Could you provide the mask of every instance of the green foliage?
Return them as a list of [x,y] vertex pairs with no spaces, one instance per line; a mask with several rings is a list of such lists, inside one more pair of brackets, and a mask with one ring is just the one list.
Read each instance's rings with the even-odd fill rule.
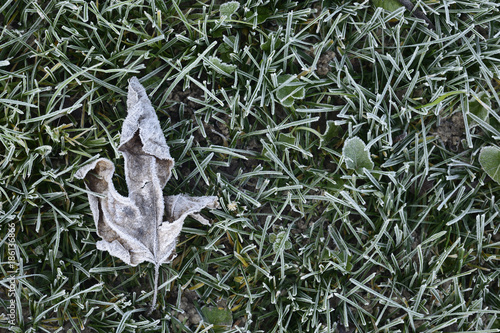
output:
[[342,154],[345,160],[346,166],[349,169],[353,169],[361,173],[364,167],[369,170],[373,169],[374,164],[370,156],[370,152],[367,151],[365,143],[358,137],[354,137],[346,140],[343,147]]
[[231,18],[232,15],[239,9],[240,5],[240,3],[236,1],[230,1],[222,4],[221,5],[219,11],[220,9],[220,13],[221,17],[224,17]]
[[484,171],[495,181],[500,184],[500,149],[492,146],[482,147],[479,157],[479,162]]
[[280,249],[287,250],[291,249],[293,244],[289,241],[287,233],[284,231],[282,231],[277,234],[271,233],[269,236],[269,240],[273,247],[274,252],[280,252]]
[[276,90],[276,97],[283,106],[289,107],[293,106],[295,100],[300,100],[305,98],[305,92],[304,83],[299,81],[298,79],[291,75],[283,75],[278,77],[277,82],[278,82],[278,86]]
[[[491,109],[491,104],[490,100],[486,94],[485,93],[481,93],[478,97],[474,96],[469,102],[469,112],[473,114],[477,117],[483,121],[487,123],[489,122],[489,111],[487,110]],[[471,118],[471,123],[475,123],[474,122]]]
[[[499,332],[500,324],[498,183],[487,176],[496,174],[500,122],[498,88],[499,3],[492,1],[414,1],[435,22],[435,31],[404,10],[385,11],[366,1],[239,1],[155,1],[5,0],[0,5],[0,226],[4,236],[10,223],[15,223],[15,272],[0,264],[0,312],[7,312],[10,277],[16,281],[16,308],[21,310],[14,332],[213,332],[207,318],[189,322],[186,301],[196,308],[217,307],[223,299],[226,316],[231,312],[233,326],[216,328],[228,332],[469,332]],[[219,196],[221,209],[203,213],[212,223],[204,228],[194,221],[186,221],[172,263],[160,267],[158,310],[148,315],[155,267],[145,264],[131,267],[95,248],[96,236],[84,183],[73,178],[74,172],[98,154],[117,163],[117,174],[123,174],[117,146],[124,116],[127,81],[132,76],[140,77],[156,111],[176,165],[164,193]],[[454,148],[439,136],[447,135],[464,144]],[[125,180],[116,178],[115,188],[127,196]],[[2,263],[7,262],[7,241],[1,237]],[[0,330],[10,329],[5,317],[0,318]],[[462,114],[460,126],[450,121]]]
[[208,323],[220,328],[225,326],[230,327],[233,323],[232,314],[230,310],[224,308],[211,306],[207,306],[202,308],[201,310],[204,316]]
[[402,7],[401,3],[397,0],[371,0],[373,4],[375,7],[379,7],[385,9],[389,11],[394,11]]
[[229,64],[222,62],[222,60],[218,58],[210,56],[207,61],[207,64],[212,68],[218,73],[223,75],[227,75],[229,76],[234,72],[237,67],[236,65]]

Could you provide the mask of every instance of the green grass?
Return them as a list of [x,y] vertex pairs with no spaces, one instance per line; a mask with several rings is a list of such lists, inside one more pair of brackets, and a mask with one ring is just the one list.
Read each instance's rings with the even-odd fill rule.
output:
[[[477,158],[482,147],[500,145],[500,5],[493,1],[414,1],[436,25],[433,31],[403,8],[390,12],[364,1],[243,0],[236,11],[218,1],[163,1],[5,0],[0,7],[0,134],[1,312],[5,313],[12,298],[18,311],[15,332],[427,332],[500,332],[500,295],[500,187],[482,169]],[[218,195],[222,209],[202,212],[213,224],[208,228],[191,219],[185,224],[173,263],[161,266],[158,310],[147,316],[152,294],[154,266],[146,263],[133,268],[95,248],[96,234],[83,182],[74,178],[75,171],[98,154],[117,163],[116,188],[126,195],[122,158],[116,149],[126,110],[127,79],[138,76],[151,98],[176,163],[172,180],[165,186],[166,194]],[[348,168],[343,150],[345,140],[356,137],[365,142],[374,169]],[[17,273],[11,273],[8,264],[8,224],[15,223]],[[207,315],[215,307],[231,310],[233,326],[220,325]],[[181,314],[189,290],[189,303],[202,317],[200,324],[189,324]],[[468,110],[478,98],[485,102],[486,119]],[[7,296],[11,276],[16,278],[16,298]],[[7,317],[1,316],[0,328],[8,329]]]

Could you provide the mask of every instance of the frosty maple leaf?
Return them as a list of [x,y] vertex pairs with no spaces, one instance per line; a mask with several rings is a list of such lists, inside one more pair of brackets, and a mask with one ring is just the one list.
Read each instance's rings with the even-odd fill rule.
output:
[[175,255],[176,240],[181,231],[185,219],[189,214],[204,224],[209,224],[207,220],[197,214],[202,208],[218,208],[217,196],[191,197],[185,195],[163,196],[162,190],[170,178],[174,162],[171,156],[157,117],[144,88],[134,76],[129,82],[127,105],[128,114],[124,122],[118,150],[122,152],[125,162],[125,175],[129,193],[127,198],[117,192],[113,184],[112,179],[115,169],[113,162],[105,158],[100,158],[78,170],[75,176],[85,180],[86,188],[94,193],[89,192],[88,197],[98,235],[103,239],[95,244],[99,250],[106,251],[130,265],[135,266],[145,261],[155,264],[154,294],[151,308],[155,307],[157,294],[158,274],[160,265],[171,261]]

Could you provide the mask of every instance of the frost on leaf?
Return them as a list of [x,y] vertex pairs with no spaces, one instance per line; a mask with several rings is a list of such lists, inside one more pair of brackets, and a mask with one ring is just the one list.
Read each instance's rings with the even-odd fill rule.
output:
[[402,7],[401,3],[397,0],[372,0],[374,6],[382,8],[392,12]]
[[294,104],[295,100],[302,100],[305,96],[305,92],[304,83],[295,78],[292,79],[291,75],[286,74],[278,77],[277,81],[279,85],[276,91],[276,96],[280,103],[286,107],[290,107]]
[[492,146],[487,146],[482,148],[479,157],[479,162],[484,171],[495,181],[500,184],[500,149],[496,147]]
[[373,169],[374,165],[373,161],[371,159],[369,151],[366,150],[366,146],[364,142],[358,137],[353,137],[345,141],[342,154],[345,159],[346,167],[349,169],[353,169],[361,173],[364,167],[369,170]]
[[130,80],[127,103],[128,114],[124,122],[118,150],[122,152],[125,162],[125,176],[129,194],[126,198],[117,192],[113,184],[112,179],[115,169],[113,162],[104,158],[100,158],[78,170],[76,174],[77,178],[84,179],[87,189],[94,193],[88,193],[89,202],[98,234],[102,239],[95,244],[99,250],[106,251],[130,265],[135,266],[145,261],[155,264],[155,287],[153,301],[153,308],[156,302],[158,273],[160,264],[170,262],[175,256],[176,241],[186,217],[190,215],[204,224],[208,224],[207,220],[197,214],[202,208],[218,208],[217,196],[191,197],[184,195],[163,196],[162,190],[170,178],[174,162],[171,156],[157,117],[144,88],[135,77]]
[[228,18],[229,18],[239,9],[240,5],[241,4],[237,1],[230,1],[222,4],[221,5],[219,10],[220,10],[221,17]]

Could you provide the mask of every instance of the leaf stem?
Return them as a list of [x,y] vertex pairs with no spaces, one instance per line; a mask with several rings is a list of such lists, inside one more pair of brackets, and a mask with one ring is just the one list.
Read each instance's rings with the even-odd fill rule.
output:
[[155,267],[154,278],[154,291],[153,298],[150,310],[149,309],[148,315],[152,313],[156,308],[157,297],[158,289],[158,283],[159,269],[160,265],[159,264],[155,264],[154,267]]

